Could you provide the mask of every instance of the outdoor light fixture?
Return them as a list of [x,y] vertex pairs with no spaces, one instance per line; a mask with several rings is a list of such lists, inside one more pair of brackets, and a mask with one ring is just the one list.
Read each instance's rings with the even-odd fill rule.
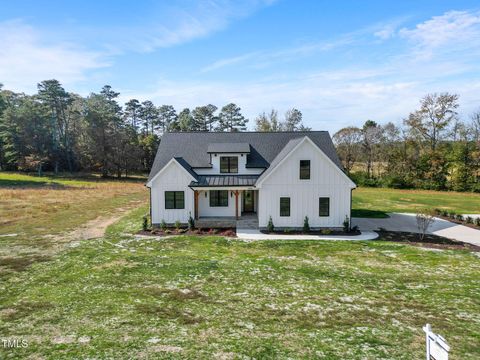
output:
[[205,198],[207,198],[207,192],[205,190]]

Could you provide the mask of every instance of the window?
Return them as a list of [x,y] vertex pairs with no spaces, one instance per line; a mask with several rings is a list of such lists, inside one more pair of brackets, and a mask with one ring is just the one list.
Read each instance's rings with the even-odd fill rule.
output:
[[330,198],[328,197],[320,197],[319,200],[319,216],[322,217],[327,217],[329,216],[330,204]]
[[210,193],[210,207],[228,207],[228,191],[226,190],[211,190]]
[[288,197],[281,197],[280,200],[280,216],[285,217],[291,216],[290,215],[290,198]]
[[165,191],[165,209],[184,209],[184,192],[182,191]]
[[310,179],[310,160],[300,160],[300,179]]
[[220,172],[223,173],[238,173],[238,157],[220,157]]

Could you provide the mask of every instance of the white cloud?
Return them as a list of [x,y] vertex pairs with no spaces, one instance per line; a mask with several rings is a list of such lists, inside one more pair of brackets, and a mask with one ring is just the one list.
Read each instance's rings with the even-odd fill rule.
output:
[[478,47],[480,44],[480,12],[456,11],[449,11],[440,16],[435,16],[428,20],[417,25],[414,29],[402,28],[399,32],[400,36],[409,40],[416,46],[418,56],[426,59],[430,58],[435,50],[443,49],[449,51],[453,49]]
[[189,42],[193,40],[203,38],[224,29],[232,22],[250,15],[261,7],[272,5],[277,0],[248,0],[239,2],[230,0],[211,0],[194,3],[183,7],[174,6],[163,9],[157,13],[152,13],[141,26],[116,27],[107,29],[102,32],[107,35],[105,40],[113,51],[118,52],[131,51],[150,52],[160,48],[164,48]]
[[85,79],[85,72],[107,66],[107,62],[102,58],[101,54],[85,50],[68,43],[48,43],[38,31],[19,20],[5,22],[0,23],[0,82],[4,83],[6,88],[19,91],[27,91],[35,89],[36,83],[46,79],[55,78],[65,84],[76,82]]

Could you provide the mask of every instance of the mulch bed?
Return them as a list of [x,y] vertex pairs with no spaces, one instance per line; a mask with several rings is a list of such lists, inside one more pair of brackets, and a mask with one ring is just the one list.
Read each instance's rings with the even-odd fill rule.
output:
[[304,232],[300,230],[290,230],[286,232],[282,230],[278,230],[276,231],[270,232],[266,230],[260,230],[260,232],[264,234],[283,235],[311,235],[326,236],[333,235],[350,236],[354,236],[362,234],[359,230],[355,231],[347,232],[345,232],[341,230],[333,230],[328,233],[329,234],[323,233],[321,232],[323,231],[316,231]]
[[236,237],[236,228],[227,228],[203,229],[201,228],[192,230],[184,229],[179,229],[171,228],[166,230],[158,229],[154,229],[145,231],[143,230],[138,232],[139,235],[160,236],[183,235],[209,236],[215,235],[229,237]]
[[456,220],[458,219],[453,219],[447,216],[439,215],[436,214],[435,217],[451,222],[459,225],[463,225],[477,230],[480,230],[480,226],[478,226],[472,223],[468,223],[464,221]]
[[407,232],[381,231],[375,231],[379,234],[379,238],[375,241],[387,241],[403,243],[415,246],[430,248],[452,250],[468,250],[474,252],[480,252],[480,246],[470,244],[459,241],[452,240],[447,238],[431,234],[426,234],[423,240],[420,240],[419,234]]

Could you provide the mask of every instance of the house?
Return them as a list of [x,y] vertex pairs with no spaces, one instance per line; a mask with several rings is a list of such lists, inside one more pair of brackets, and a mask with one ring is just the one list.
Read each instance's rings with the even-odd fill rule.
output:
[[305,132],[178,132],[166,133],[162,139],[147,182],[150,192],[151,219],[154,226],[164,221],[169,225],[176,222],[187,223],[190,216],[196,220],[197,226],[231,225],[246,219],[251,220],[248,224],[265,229],[271,216],[276,228],[301,228],[306,215],[312,228],[341,228],[345,218],[351,219],[351,192],[356,186],[344,172],[328,132],[322,131]]

